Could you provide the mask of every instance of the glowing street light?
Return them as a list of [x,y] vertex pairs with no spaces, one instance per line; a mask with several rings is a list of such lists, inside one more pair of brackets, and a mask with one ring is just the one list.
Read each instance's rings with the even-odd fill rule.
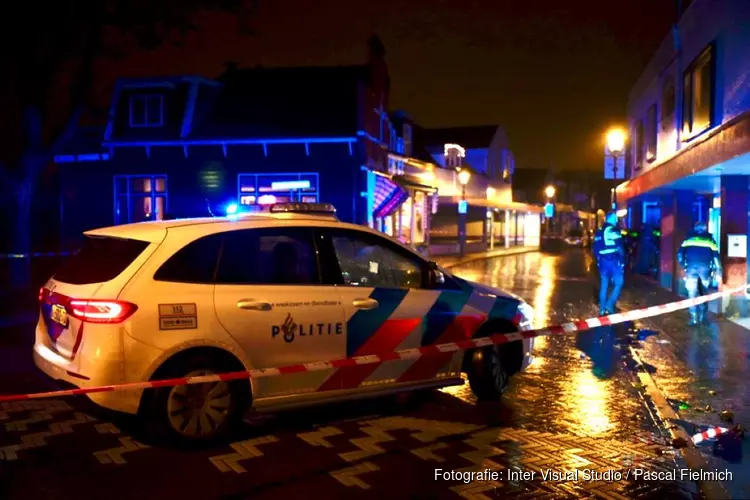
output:
[[553,199],[556,193],[556,188],[552,185],[548,185],[545,189],[545,193],[548,199]]
[[[617,173],[618,169],[618,158],[623,152],[625,148],[626,136],[625,132],[619,128],[613,128],[607,133],[606,140],[608,149],[613,158],[613,175],[616,185],[618,177]],[[616,193],[616,187],[612,191],[612,205],[615,209],[617,204]]]
[[616,128],[610,130],[607,134],[606,140],[608,148],[611,154],[616,157],[620,155],[623,151],[625,146],[626,137],[625,133],[622,129]]
[[471,174],[468,170],[461,170],[458,175],[458,178],[459,182],[462,186],[466,186],[470,180]]

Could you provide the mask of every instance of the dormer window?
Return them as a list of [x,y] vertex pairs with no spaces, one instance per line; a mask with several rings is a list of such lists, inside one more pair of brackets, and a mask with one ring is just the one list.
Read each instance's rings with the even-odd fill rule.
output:
[[404,122],[403,129],[404,153],[407,157],[412,155],[412,128],[411,124],[405,123]]
[[159,94],[138,94],[130,96],[129,117],[130,126],[134,128],[141,127],[159,127],[163,126],[164,122],[163,96]]

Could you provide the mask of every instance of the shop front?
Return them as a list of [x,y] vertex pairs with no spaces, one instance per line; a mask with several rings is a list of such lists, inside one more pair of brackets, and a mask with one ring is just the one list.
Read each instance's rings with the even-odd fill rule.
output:
[[399,175],[393,176],[372,172],[372,220],[371,227],[396,238],[415,249],[420,249],[429,245],[429,222],[436,196],[436,190],[430,186],[422,184],[416,179],[406,175]]

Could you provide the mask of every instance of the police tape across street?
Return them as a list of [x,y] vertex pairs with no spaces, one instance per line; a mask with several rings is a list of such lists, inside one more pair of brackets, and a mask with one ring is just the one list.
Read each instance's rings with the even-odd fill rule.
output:
[[738,293],[747,293],[748,284],[736,288],[724,290],[703,296],[645,308],[546,327],[541,329],[527,330],[511,333],[504,333],[450,343],[440,344],[373,355],[369,355],[273,368],[256,369],[218,374],[119,384],[27,394],[0,395],[0,403],[27,400],[71,396],[107,392],[145,389],[230,381],[243,379],[272,377],[295,373],[317,371],[371,364],[378,364],[390,361],[416,359],[421,357],[482,347],[543,336],[566,335],[604,326],[608,326],[669,313]]

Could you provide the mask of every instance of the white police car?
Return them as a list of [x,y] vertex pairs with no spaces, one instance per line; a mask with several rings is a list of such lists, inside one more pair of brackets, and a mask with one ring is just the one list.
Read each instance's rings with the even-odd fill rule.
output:
[[[147,222],[87,231],[82,249],[65,263],[40,291],[40,312],[33,355],[37,366],[52,378],[81,388],[309,363],[438,344],[528,327],[534,311],[517,297],[454,277],[407,247],[374,230],[338,221],[331,205],[290,204],[272,206],[268,214]],[[263,411],[417,389],[462,384],[461,371],[467,372],[471,387],[480,398],[498,398],[510,376],[530,364],[532,341],[524,340],[474,351],[445,353],[435,356],[234,382],[89,394],[94,402],[109,409],[147,416],[147,421],[172,438],[203,441],[224,432],[250,408]]]

